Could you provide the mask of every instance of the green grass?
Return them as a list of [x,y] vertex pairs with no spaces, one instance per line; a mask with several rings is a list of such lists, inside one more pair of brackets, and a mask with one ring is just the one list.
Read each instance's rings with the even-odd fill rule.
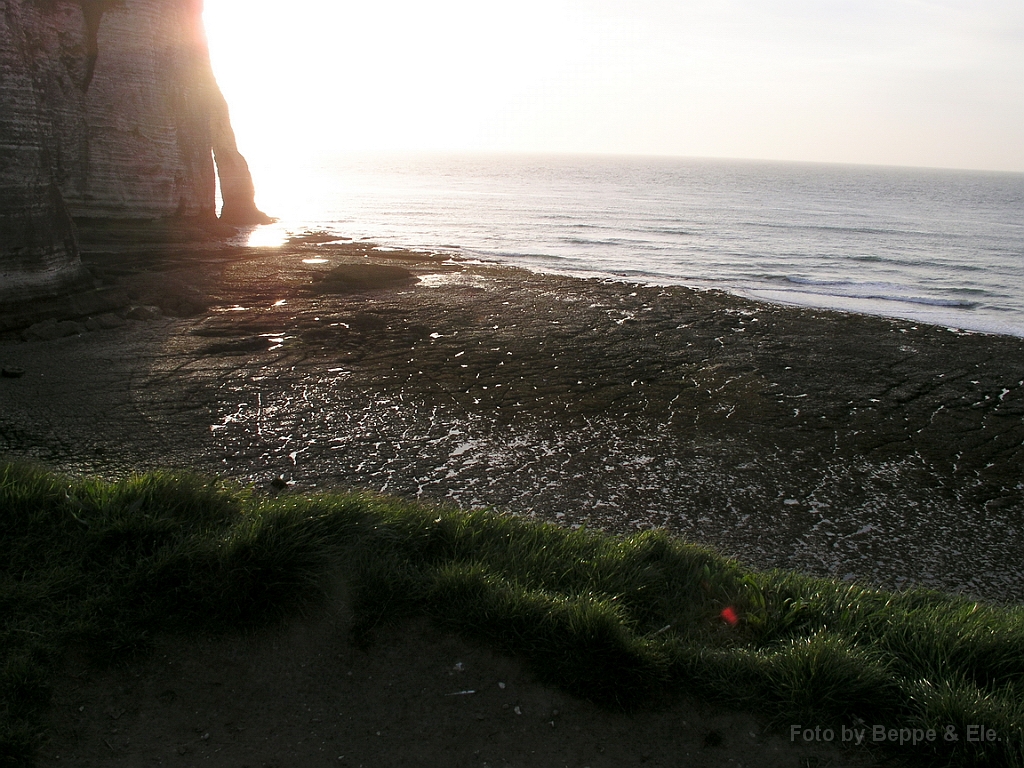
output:
[[[884,745],[893,755],[921,764],[1024,766],[1024,609],[990,605],[928,591],[895,593],[788,573],[751,571],[713,552],[658,532],[618,537],[487,513],[434,508],[368,494],[262,497],[217,481],[180,474],[150,474],[115,483],[62,477],[25,465],[0,466],[0,764],[30,764],[40,739],[50,677],[70,650],[107,665],[144,652],[155,632],[219,632],[265,625],[315,607],[338,577],[347,580],[355,609],[355,640],[368,643],[377,627],[417,615],[528,660],[541,679],[606,706],[632,710],[659,705],[684,692],[767,715],[785,736],[793,724],[834,729],[875,726],[937,731],[936,741],[912,746]],[[994,730],[1002,741],[967,743],[968,725]],[[740,618],[734,625],[721,617],[727,606]],[[952,725],[960,741],[942,738]]]

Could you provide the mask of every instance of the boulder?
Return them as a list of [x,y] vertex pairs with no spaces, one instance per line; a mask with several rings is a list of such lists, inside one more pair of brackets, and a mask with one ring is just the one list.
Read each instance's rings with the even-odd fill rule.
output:
[[419,280],[408,270],[400,266],[363,263],[341,264],[328,272],[320,279],[318,287],[322,292],[343,292],[376,289],[417,282]]
[[74,321],[59,321],[51,319],[33,325],[26,329],[22,335],[25,340],[51,340],[73,335],[80,335],[86,331],[85,325]]

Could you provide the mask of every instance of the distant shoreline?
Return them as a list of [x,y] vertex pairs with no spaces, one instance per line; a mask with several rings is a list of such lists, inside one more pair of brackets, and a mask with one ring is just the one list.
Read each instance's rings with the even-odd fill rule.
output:
[[1024,288],[1019,271],[1021,176],[920,169],[658,158],[408,155],[343,157],[285,171],[263,204],[281,216],[277,230],[324,229],[355,238],[368,237],[389,247],[454,251],[465,257],[557,274],[720,289],[767,301],[909,319],[941,326],[1024,337]]
[[[936,328],[966,335],[1003,336],[1014,338],[1024,338],[1024,323],[1019,328],[995,325],[990,323],[958,323],[953,320],[962,319],[931,315],[923,308],[920,314],[876,311],[857,305],[858,298],[831,297],[831,302],[796,301],[769,288],[737,288],[707,280],[660,280],[640,274],[608,274],[593,272],[561,270],[520,263],[513,259],[503,259],[486,254],[468,254],[456,245],[443,245],[436,248],[423,248],[389,244],[378,247],[384,258],[390,252],[417,252],[450,259],[467,267],[474,266],[514,269],[572,280],[593,280],[626,286],[641,286],[651,288],[680,288],[703,292],[721,292],[746,301],[801,310],[834,312],[880,319],[923,324]],[[290,229],[282,228],[280,237],[264,235],[271,243],[286,243],[290,237],[303,237]],[[946,307],[952,305],[938,301],[907,301],[912,305],[916,303],[923,307]],[[353,238],[338,235],[336,239],[328,239],[327,242],[351,242]],[[361,240],[377,242],[376,238],[361,238]]]
[[[639,275],[606,275],[591,273],[536,269],[518,264],[513,260],[492,260],[481,258],[481,263],[536,272],[576,280],[598,280],[626,285],[639,285],[649,287],[678,287],[701,291],[720,291],[741,299],[760,303],[814,311],[834,312],[882,319],[924,324],[935,328],[972,335],[1001,336],[1024,338],[1024,322],[1020,327],[981,322],[965,323],[955,321],[964,319],[942,316],[939,309],[930,314],[925,307],[946,307],[951,305],[936,302],[916,301],[922,308],[918,314],[912,311],[900,313],[873,310],[857,304],[862,300],[855,298],[829,297],[829,301],[798,301],[768,287],[760,288],[737,288],[727,285],[716,284],[710,281],[684,280],[671,282],[645,278]],[[459,257],[458,252],[453,252],[454,256]]]

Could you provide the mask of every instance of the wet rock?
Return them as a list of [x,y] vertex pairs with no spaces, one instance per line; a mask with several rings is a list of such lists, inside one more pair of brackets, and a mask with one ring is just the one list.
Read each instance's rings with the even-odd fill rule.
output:
[[155,306],[142,305],[131,308],[126,315],[128,319],[140,321],[151,321],[157,319],[161,316],[160,309]]
[[101,329],[110,329],[122,327],[126,324],[125,319],[114,313],[106,313],[96,317],[95,319]]
[[335,327],[313,328],[302,332],[302,341],[308,343],[314,343],[333,340],[347,336],[349,329],[344,327]]
[[126,320],[118,315],[113,313],[106,313],[95,317],[91,317],[86,320],[84,324],[86,329],[90,331],[107,330],[115,328],[122,327],[126,324]]
[[39,340],[50,340],[84,333],[86,329],[83,324],[75,321],[59,321],[51,319],[32,325],[23,332],[23,338],[28,341]]
[[418,280],[408,269],[395,265],[360,263],[358,264],[343,264],[336,267],[326,274],[319,282],[318,287],[320,291],[330,293],[377,289],[418,282]]
[[[193,265],[186,275],[219,305],[208,318],[99,334],[70,346],[82,365],[57,344],[49,355],[30,348],[3,361],[32,368],[34,387],[8,386],[0,413],[0,448],[33,456],[48,437],[60,468],[78,466],[84,455],[97,467],[189,465],[267,486],[282,473],[306,490],[339,483],[470,507],[490,507],[556,522],[628,533],[655,527],[710,545],[759,568],[786,568],[898,588],[914,583],[1004,602],[1023,599],[1024,575],[1019,559],[1024,457],[1024,340],[998,336],[963,336],[909,323],[756,304],[735,297],[680,288],[623,286],[474,266],[428,289],[310,296],[308,271],[288,248]],[[334,260],[357,258],[341,246],[321,245],[318,252]],[[288,340],[268,355],[278,336]]]
[[164,271],[158,280],[154,280],[152,275],[142,274],[133,276],[129,283],[128,292],[133,302],[140,305],[158,307],[162,314],[174,317],[191,317],[202,313],[209,308],[210,300],[208,296],[190,282],[192,276],[188,274],[170,274]]
[[203,350],[203,354],[207,355],[226,354],[239,354],[260,351],[266,351],[270,345],[266,338],[259,336],[245,338],[215,343],[210,345]]
[[388,325],[387,319],[378,314],[366,312],[362,312],[354,315],[348,319],[348,324],[352,331],[362,333],[387,330]]

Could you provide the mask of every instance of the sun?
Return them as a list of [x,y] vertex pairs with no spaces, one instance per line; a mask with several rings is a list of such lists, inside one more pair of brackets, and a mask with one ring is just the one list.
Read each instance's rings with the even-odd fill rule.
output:
[[[231,108],[241,150],[259,166],[263,156],[331,151],[537,151],[576,151],[594,149],[565,139],[575,133],[592,134],[610,110],[596,108],[595,88],[612,82],[623,94],[636,89],[609,59],[609,35],[594,26],[596,17],[582,13],[578,3],[555,0],[522,0],[514,4],[451,0],[428,4],[409,0],[383,0],[377,3],[342,3],[313,0],[290,0],[284,12],[279,1],[251,0],[240,14],[238,3],[227,0],[206,0],[205,18],[215,73]],[[625,99],[616,100],[625,109]]]

